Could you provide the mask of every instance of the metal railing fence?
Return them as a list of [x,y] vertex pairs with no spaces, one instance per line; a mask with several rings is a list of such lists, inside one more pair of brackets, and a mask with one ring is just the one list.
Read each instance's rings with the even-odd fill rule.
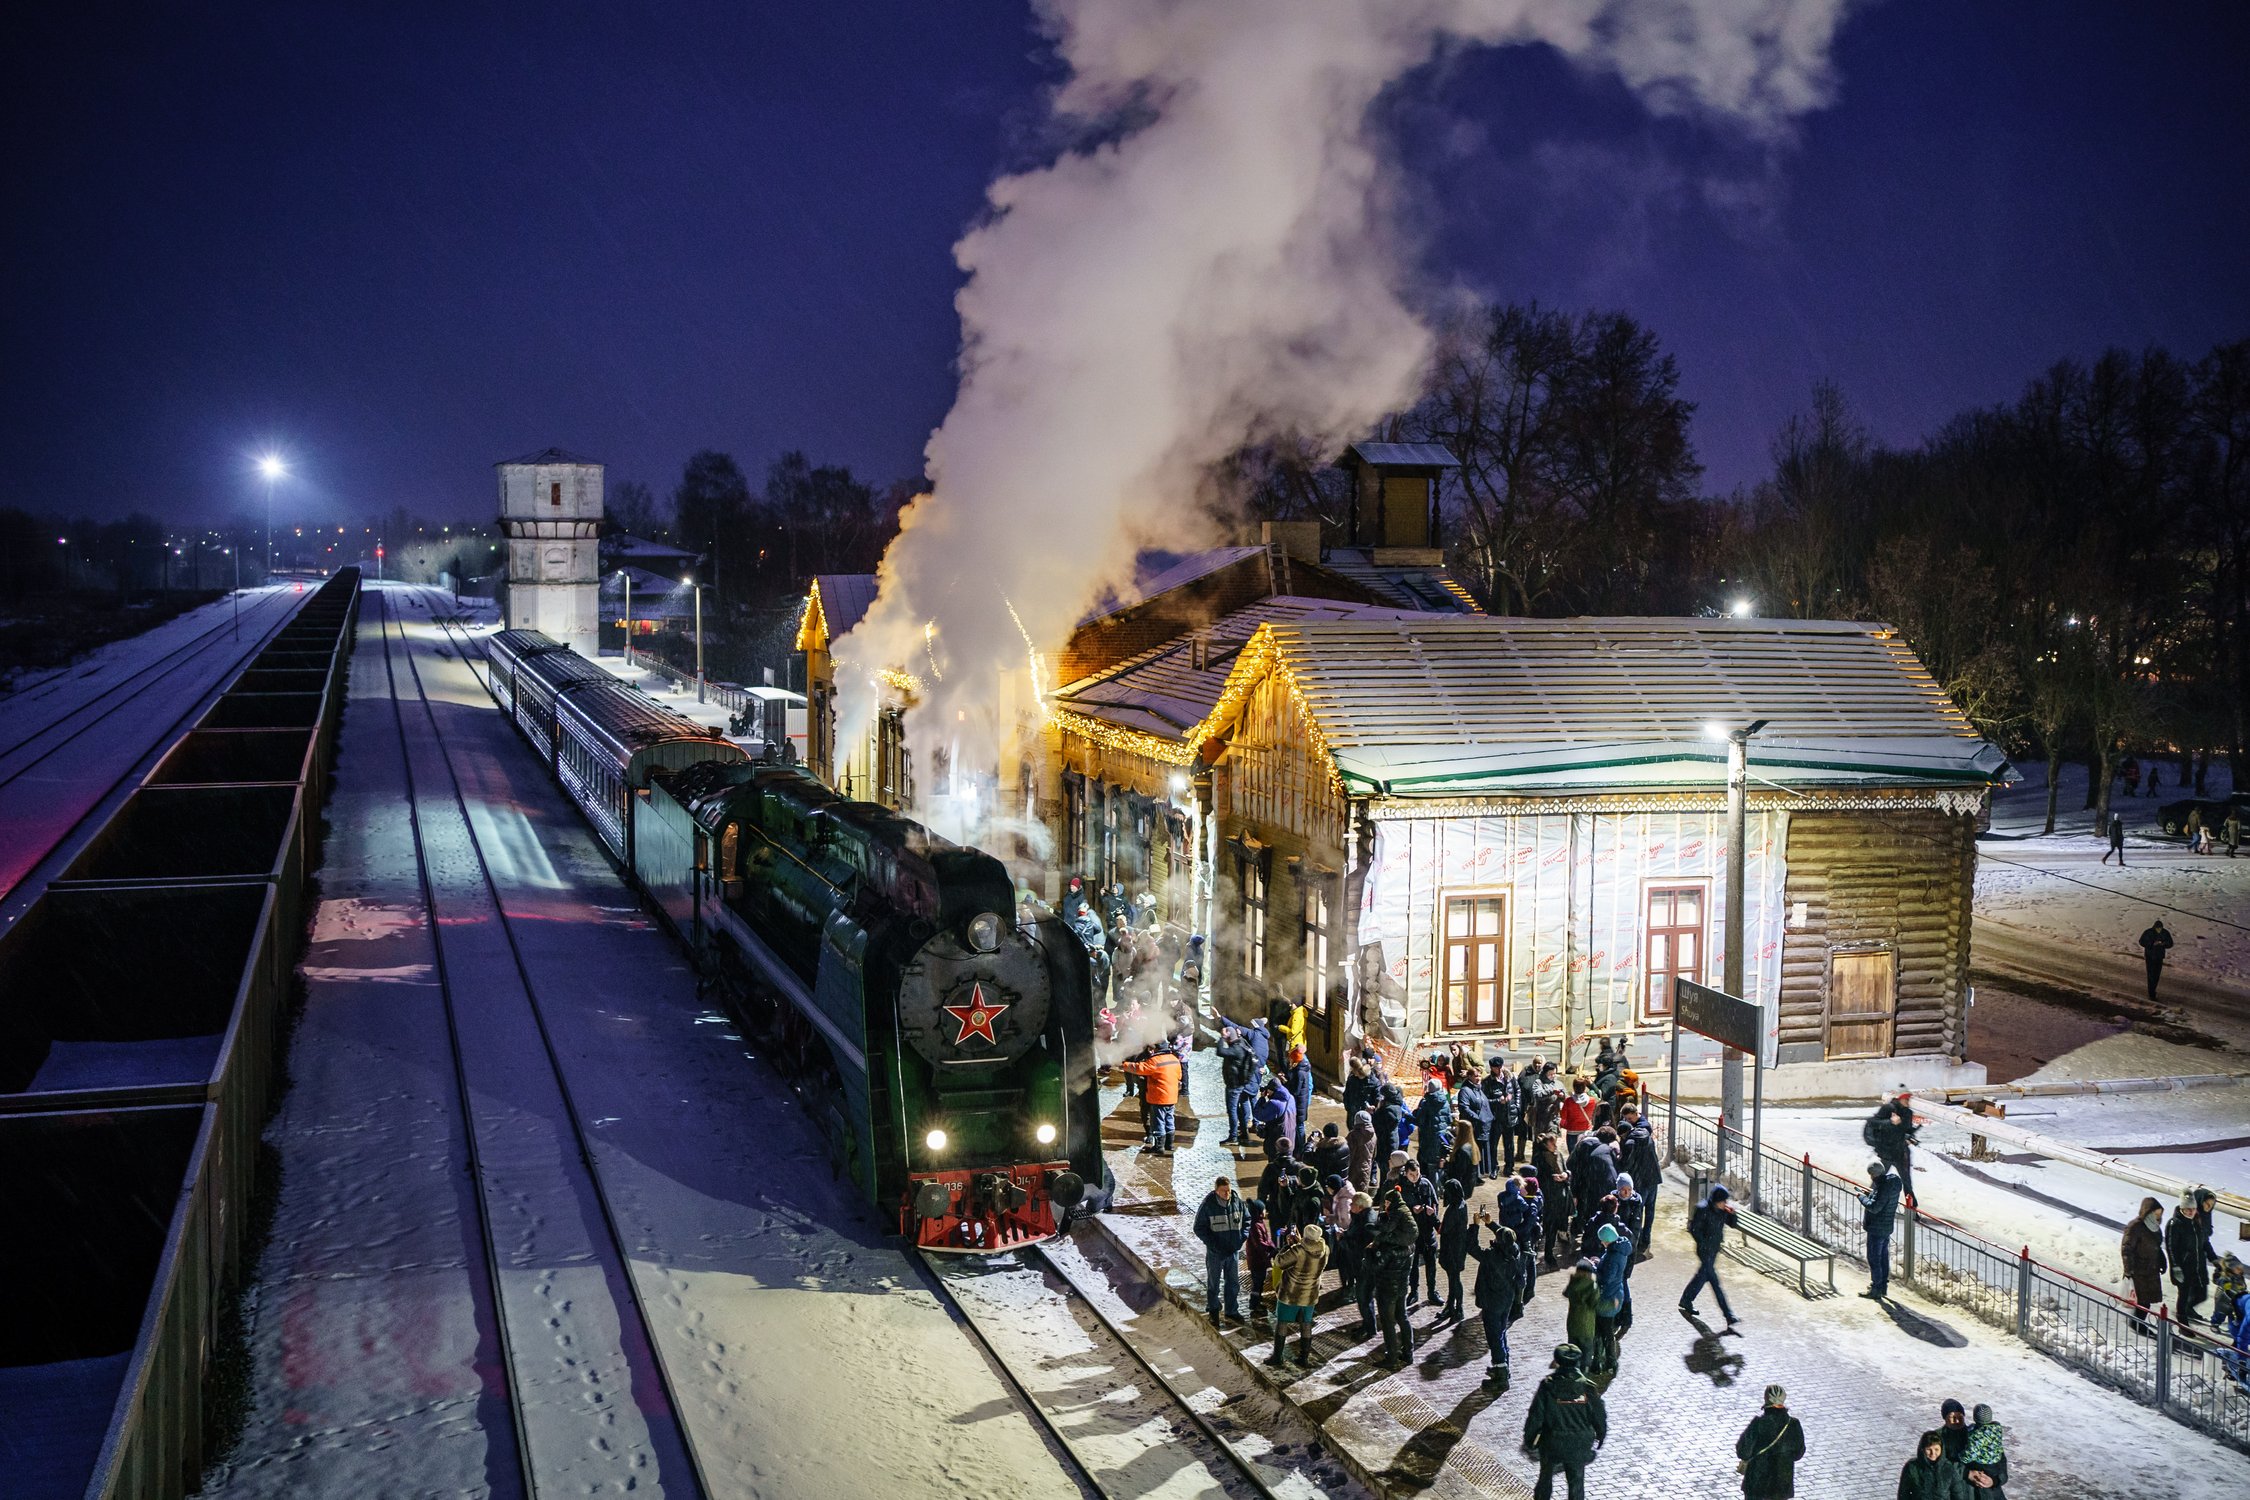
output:
[[[2126,1297],[2039,1262],[2026,1247],[2012,1251],[1941,1218],[1902,1204],[1892,1247],[1893,1279],[1938,1302],[1958,1306],[2061,1362],[2231,1446],[2250,1452],[2250,1368],[2208,1329],[2189,1329],[2158,1308],[2153,1314]],[[1867,1182],[1814,1164],[1809,1154],[1794,1158],[1767,1146],[1759,1155],[1757,1211],[1862,1266],[1867,1260],[1859,1197]],[[1652,1097],[1651,1122],[1665,1159],[1692,1164],[1704,1180],[1724,1182],[1740,1202],[1751,1204],[1751,1149],[1748,1137],[1707,1111],[1679,1106],[1676,1139],[1666,1135],[1671,1106]]]

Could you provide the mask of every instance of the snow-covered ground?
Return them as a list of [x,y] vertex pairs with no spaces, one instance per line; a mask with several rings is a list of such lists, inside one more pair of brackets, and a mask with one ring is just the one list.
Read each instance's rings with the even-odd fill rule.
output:
[[[444,596],[386,589],[408,616],[418,663],[564,1068],[712,1494],[751,1496],[1067,1495],[1071,1482],[1031,1421],[864,1205],[830,1176],[814,1128],[787,1089],[699,996],[684,958],[627,893],[588,831],[458,657],[421,618]],[[420,918],[410,848],[391,837],[359,843],[354,898],[386,904],[329,910],[317,962],[355,980],[357,1010],[341,1010],[316,985],[289,1064],[297,1082],[273,1131],[284,1165],[274,1236],[252,1299],[253,1406],[244,1440],[210,1490],[235,1495],[488,1493],[504,1475],[495,1459],[507,1421],[477,1303],[456,1117],[427,949],[382,939]],[[337,785],[344,807],[394,836],[402,822],[394,769],[355,789],[373,739],[390,734],[389,704],[364,697],[382,675],[356,673]],[[427,1120],[413,1140],[392,1118],[403,1090]],[[361,650],[380,650],[370,598]]]
[[[2091,814],[2082,810],[2087,776],[2082,766],[2066,766],[2058,788],[2058,833],[2042,836],[2045,792],[2043,763],[2018,762],[2024,781],[1995,795],[1992,835],[1979,842],[1975,912],[2075,948],[2139,960],[2138,935],[2160,916],[2176,937],[2168,962],[2179,969],[2250,990],[2250,856],[2194,855],[2180,839],[2164,837],[2157,828],[2158,809],[2181,795],[2169,784],[2157,798],[2117,796],[2112,805],[2128,822],[2127,865],[2101,863],[2108,846],[2091,832]],[[2206,786],[2209,798],[2225,798],[2231,788],[2226,768],[2215,763]]]

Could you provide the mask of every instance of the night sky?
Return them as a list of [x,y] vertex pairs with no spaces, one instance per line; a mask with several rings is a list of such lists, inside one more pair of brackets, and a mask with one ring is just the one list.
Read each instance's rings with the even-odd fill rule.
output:
[[[667,491],[694,448],[730,449],[754,476],[787,447],[883,481],[919,473],[921,443],[949,405],[956,335],[950,250],[993,173],[1037,159],[1044,89],[1057,75],[1020,5],[954,0],[781,4],[60,6],[0,51],[6,136],[0,216],[3,502],[40,510],[219,516],[257,497],[248,458],[270,444],[295,465],[276,518],[318,521],[400,503],[440,518],[486,513],[494,460],[557,443]],[[2250,7],[1898,2],[1862,9],[1835,50],[1839,98],[1775,153],[1711,125],[1654,121],[1617,85],[1525,48],[1460,57],[1405,80],[1385,109],[1412,191],[1427,289],[1627,310],[1650,324],[1679,361],[1712,491],[1756,479],[1774,427],[1822,376],[1837,380],[1880,439],[1910,443],[1961,407],[2007,399],[2054,358],[2156,342],[2191,358],[2250,331]]]

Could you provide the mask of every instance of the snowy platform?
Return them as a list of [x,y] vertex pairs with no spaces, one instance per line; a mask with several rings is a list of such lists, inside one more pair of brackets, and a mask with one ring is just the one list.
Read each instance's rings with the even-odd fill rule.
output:
[[[1756,1413],[1765,1384],[1783,1384],[1807,1430],[1808,1456],[1798,1470],[1799,1493],[1813,1497],[1883,1494],[1946,1398],[1989,1402],[2008,1429],[2014,1492],[2076,1500],[2130,1493],[2151,1500],[2210,1500],[2239,1493],[2242,1457],[1954,1312],[1906,1299],[1889,1309],[1851,1295],[1808,1305],[1786,1284],[1725,1261],[1722,1271],[1744,1334],[1728,1338],[1681,1319],[1674,1305],[1694,1262],[1684,1232],[1683,1184],[1673,1177],[1659,1196],[1656,1255],[1633,1273],[1637,1323],[1625,1341],[1622,1372],[1607,1391],[1611,1439],[1590,1472],[1595,1494],[1703,1497],[1737,1493],[1732,1440]],[[1320,1305],[1313,1370],[1277,1380],[1262,1363],[1271,1330],[1226,1333],[1245,1370],[1280,1391],[1314,1422],[1356,1477],[1387,1494],[1526,1496],[1537,1471],[1518,1447],[1527,1401],[1564,1331],[1560,1273],[1544,1273],[1528,1312],[1512,1331],[1514,1386],[1502,1396],[1482,1387],[1487,1352],[1477,1323],[1433,1329],[1434,1308],[1415,1308],[1416,1362],[1395,1374],[1375,1362],[1381,1345],[1356,1339],[1357,1311],[1330,1286]],[[1130,1100],[1112,1110],[1107,1137],[1121,1188],[1117,1210],[1100,1220],[1106,1234],[1185,1308],[1203,1309],[1202,1256],[1186,1221],[1219,1171],[1255,1179],[1263,1158],[1235,1157],[1215,1144],[1225,1134],[1216,1056],[1196,1053],[1174,1158],[1142,1157]],[[1314,1104],[1316,1126],[1341,1113],[1323,1099]]]

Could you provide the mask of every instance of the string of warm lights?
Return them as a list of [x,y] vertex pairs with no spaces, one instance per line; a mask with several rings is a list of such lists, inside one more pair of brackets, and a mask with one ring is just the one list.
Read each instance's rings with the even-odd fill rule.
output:
[[1065,734],[1078,736],[1104,749],[1134,755],[1172,766],[1193,766],[1197,759],[1197,750],[1193,745],[1163,738],[1141,731],[1118,726],[1068,710],[1056,709],[1051,722]]

